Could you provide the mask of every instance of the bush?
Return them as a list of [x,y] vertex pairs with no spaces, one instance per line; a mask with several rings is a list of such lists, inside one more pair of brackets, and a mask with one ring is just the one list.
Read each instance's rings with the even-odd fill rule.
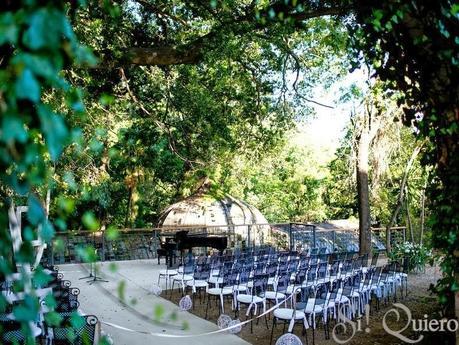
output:
[[405,268],[408,272],[415,271],[423,271],[426,263],[432,258],[432,253],[430,249],[423,245],[415,244],[408,242],[404,242],[393,247],[392,251],[390,252],[389,257],[392,261],[400,261],[403,259],[407,260]]

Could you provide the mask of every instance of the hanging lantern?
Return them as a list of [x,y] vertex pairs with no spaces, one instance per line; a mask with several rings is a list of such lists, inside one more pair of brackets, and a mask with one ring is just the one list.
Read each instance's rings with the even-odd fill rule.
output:
[[192,305],[192,301],[189,295],[185,295],[179,302],[179,307],[181,311],[186,311],[191,309],[193,304]]
[[292,333],[286,333],[279,337],[276,342],[276,345],[303,345],[301,340],[299,337]]

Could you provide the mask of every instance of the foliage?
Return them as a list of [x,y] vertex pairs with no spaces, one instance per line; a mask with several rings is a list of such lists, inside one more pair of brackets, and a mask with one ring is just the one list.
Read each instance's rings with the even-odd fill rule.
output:
[[262,158],[247,158],[236,156],[233,161],[222,168],[221,176],[218,180],[225,192],[240,198],[257,207],[267,218],[271,223],[290,221],[304,222],[324,220],[327,216],[327,211],[322,199],[323,189],[323,183],[326,173],[317,156],[320,152],[314,152],[309,148],[307,143],[302,146],[295,142],[294,138],[303,135],[295,130],[289,132],[286,136],[292,141],[283,143],[271,152],[267,152]]
[[[88,116],[85,121],[69,118],[71,122],[80,127],[85,138],[80,147],[70,146],[55,168],[56,189],[78,200],[69,221],[69,228],[80,228],[79,220],[86,209],[93,209],[103,224],[114,224],[118,226],[154,226],[162,209],[169,204],[193,192],[197,182],[204,176],[218,176],[223,172],[230,175],[237,159],[247,162],[261,162],[263,156],[275,151],[294,125],[294,120],[311,115],[310,96],[315,85],[329,84],[343,73],[346,67],[339,58],[345,51],[345,32],[342,25],[329,18],[315,18],[305,31],[289,25],[279,25],[273,22],[268,30],[252,31],[245,25],[256,26],[253,20],[230,23],[235,12],[249,11],[243,2],[228,3],[224,8],[206,9],[203,3],[184,2],[174,10],[167,1],[153,8],[144,1],[119,1],[114,6],[115,17],[105,10],[104,5],[91,2],[86,9],[77,12],[74,22],[75,31],[81,40],[101,56],[104,64],[117,63],[116,68],[76,69],[68,72],[74,84],[84,88]],[[153,49],[157,46],[174,46],[206,36],[205,32],[216,37],[203,46],[199,63],[155,66],[139,66],[120,63],[132,46]],[[267,211],[271,219],[300,218],[306,209],[317,207],[318,197],[308,193],[317,191],[319,181],[312,177],[306,180],[309,186],[296,196],[298,206],[288,205],[288,197],[296,193],[278,194],[281,205]],[[81,188],[75,189],[63,178],[72,170],[72,178]],[[226,191],[241,190],[243,184],[223,187]],[[285,178],[280,178],[276,185],[286,191]],[[268,197],[269,187],[265,186],[256,191]],[[299,188],[302,182],[291,179],[293,188]],[[55,214],[58,204],[54,201],[50,213]],[[311,211],[304,219],[315,218]],[[228,175],[228,181],[238,179]],[[301,200],[312,200],[303,205]]]
[[[13,311],[20,321],[25,323],[36,318],[38,299],[30,290],[30,278],[24,268],[34,263],[34,251],[30,241],[34,237],[33,233],[37,227],[43,240],[50,241],[55,233],[54,225],[48,219],[41,201],[43,191],[49,184],[51,163],[56,162],[66,145],[77,138],[78,134],[66,125],[64,114],[56,112],[43,96],[51,90],[60,95],[68,110],[78,117],[83,117],[84,111],[79,90],[71,86],[61,73],[61,69],[70,67],[74,62],[81,65],[94,63],[95,59],[87,49],[79,44],[66,13],[69,9],[63,2],[45,1],[38,3],[34,1],[7,2],[0,4],[0,47],[2,54],[0,65],[0,108],[1,120],[0,148],[1,152],[0,165],[1,197],[0,228],[0,276],[5,277],[16,270],[14,262],[21,265],[23,277],[20,283],[26,290],[27,296],[22,302],[13,307]],[[21,197],[27,200],[29,225],[24,231],[24,241],[18,252],[13,254],[8,221],[8,209]],[[65,226],[65,212],[61,207],[55,217],[55,224]],[[0,299],[1,312],[5,310],[7,304],[3,296]],[[33,274],[35,279],[39,278],[40,270],[35,270]],[[33,339],[29,338],[27,343],[33,343]]]
[[[347,179],[350,170],[344,158],[352,153],[352,132],[329,169],[337,184],[328,181],[326,196],[330,211],[322,201],[325,175],[306,169],[315,163],[308,153],[285,145],[296,120],[309,115],[314,87],[319,84],[328,85],[341,76],[348,66],[345,47],[348,42],[359,65],[365,59],[391,88],[401,90],[406,122],[416,126],[418,135],[430,139],[424,163],[437,165],[428,191],[433,212],[430,225],[434,231],[432,242],[444,259],[442,263],[444,278],[437,287],[445,303],[459,287],[455,279],[459,259],[457,170],[459,163],[458,144],[458,6],[448,1],[302,1],[225,1],[219,7],[215,1],[89,1],[86,8],[76,8],[75,2],[35,1],[4,1],[0,6],[0,112],[1,116],[0,201],[0,276],[7,275],[14,270],[7,214],[12,201],[28,203],[30,227],[25,229],[26,240],[14,259],[20,263],[32,263],[32,227],[40,229],[42,237],[49,241],[57,230],[88,228],[93,230],[112,224],[128,226],[153,225],[164,206],[192,191],[197,180],[207,175],[221,182],[224,190],[245,198],[266,212],[270,219],[316,220],[355,213]],[[412,140],[404,135],[392,141],[400,144],[400,149],[391,151],[391,173],[372,172],[373,202],[378,205],[390,205]],[[33,319],[37,300],[32,296],[27,305],[31,311],[19,307],[24,319]],[[47,217],[42,201],[47,190],[52,190],[51,223]],[[96,68],[85,68],[96,60],[79,41],[92,48],[102,61]],[[377,217],[382,221],[387,217],[389,206],[378,206]],[[343,23],[347,23],[353,38],[349,43]],[[418,171],[419,181],[425,182],[424,173]],[[337,19],[351,11],[355,16]]]
[[410,242],[404,242],[396,245],[390,253],[389,257],[391,261],[395,261],[402,262],[402,259],[406,259],[408,263],[406,269],[407,267],[408,272],[414,271],[423,271],[426,264],[431,260],[432,256],[432,251],[428,247],[418,244],[414,244]]
[[376,70],[381,79],[389,82],[391,87],[403,92],[405,108],[404,123],[416,125],[420,137],[428,139],[428,149],[424,156],[424,162],[435,166],[434,175],[429,183],[428,196],[432,204],[433,213],[429,219],[433,234],[432,243],[442,259],[441,265],[443,276],[436,288],[441,302],[448,307],[449,312],[453,312],[454,293],[458,291],[459,283],[457,270],[459,266],[459,211],[458,207],[459,191],[457,187],[459,162],[458,146],[459,138],[459,120],[457,114],[459,95],[459,81],[457,77],[459,71],[458,8],[457,4],[450,0],[432,1],[357,1],[357,25],[351,26],[353,38],[352,46],[356,51],[355,56],[364,57]]
[[[397,94],[382,92],[383,84],[377,82],[366,92],[360,91],[356,101],[357,105],[346,130],[346,134],[335,154],[336,158],[331,161],[328,166],[330,175],[326,182],[325,200],[330,218],[345,218],[358,216],[355,170],[356,164],[356,144],[362,122],[372,118],[375,132],[370,144],[369,165],[370,203],[371,207],[372,223],[377,226],[383,226],[389,223],[396,201],[405,167],[414,147],[418,144],[413,134],[413,128],[404,127],[397,118],[400,114],[400,107],[396,105]],[[411,214],[417,219],[420,212],[420,200],[426,176],[426,168],[421,166],[419,158],[417,159],[410,174],[409,182],[411,201],[409,205]],[[406,225],[406,212],[398,215],[397,223]],[[364,102],[371,103],[371,106],[363,106]],[[415,228],[420,228],[418,223]]]

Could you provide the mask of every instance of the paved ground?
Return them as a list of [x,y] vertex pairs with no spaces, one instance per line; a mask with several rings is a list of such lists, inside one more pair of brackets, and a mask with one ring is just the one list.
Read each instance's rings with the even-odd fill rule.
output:
[[[80,308],[85,314],[95,314],[100,320],[122,326],[133,330],[150,332],[165,335],[184,335],[199,334],[219,330],[215,324],[186,312],[180,311],[178,306],[162,298],[149,293],[153,284],[157,282],[159,270],[164,269],[164,265],[159,266],[156,260],[133,260],[135,261],[106,262],[99,264],[102,276],[110,282],[97,282],[93,286],[78,278],[88,275],[87,265],[72,264],[60,265],[59,269],[64,275],[64,279],[70,280],[73,286],[78,287],[81,291],[79,296]],[[101,329],[112,336],[115,345],[180,344],[210,344],[214,345],[239,344],[249,344],[237,336],[224,333],[214,334],[205,336],[185,338],[171,338],[131,332],[103,324]],[[124,284],[124,295],[125,305],[119,299],[120,284]],[[156,317],[160,322],[148,321]],[[184,330],[184,323],[188,323],[188,327]],[[116,265],[116,270],[112,270],[113,263]]]

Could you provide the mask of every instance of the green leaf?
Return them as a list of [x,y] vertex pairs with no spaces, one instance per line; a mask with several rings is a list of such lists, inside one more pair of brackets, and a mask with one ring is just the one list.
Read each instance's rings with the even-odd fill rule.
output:
[[23,37],[23,43],[31,49],[36,50],[47,48],[55,49],[59,48],[61,40],[66,29],[65,26],[65,18],[64,14],[54,8],[46,7],[42,7],[29,16],[28,21],[29,26]]
[[125,293],[126,283],[123,279],[122,281],[120,281],[117,287],[118,298],[122,301],[124,302],[125,298]]
[[85,323],[85,319],[75,311],[75,312],[72,313],[70,320],[71,326],[78,329],[84,327]]
[[27,99],[37,103],[40,99],[40,86],[38,82],[31,71],[31,70],[26,68],[22,72],[19,77],[16,81],[15,86],[15,91],[18,99]]
[[11,12],[7,12],[0,15],[0,45],[7,43],[14,45],[17,41],[18,35],[19,30],[14,17]]
[[64,182],[68,185],[70,189],[75,190],[77,190],[77,186],[78,187],[73,173],[69,171],[66,171],[64,174],[63,178]]
[[38,225],[45,217],[45,212],[43,207],[39,200],[33,195],[30,195],[28,199],[28,210],[27,215],[28,219],[32,225]]
[[454,3],[453,5],[452,3],[451,9],[450,11],[453,16],[457,17],[459,13],[459,5],[458,3]]
[[52,311],[50,312],[45,314],[45,320],[48,325],[53,326],[59,326],[63,319],[61,315],[59,313]]
[[91,150],[95,153],[99,153],[103,150],[104,144],[100,141],[95,138],[92,138],[89,143],[89,146]]
[[87,262],[95,262],[96,258],[96,253],[95,249],[91,246],[87,246],[83,247],[84,246],[80,246],[76,248],[77,255],[81,258],[82,261]]
[[107,229],[106,234],[106,236],[108,240],[116,240],[119,236],[119,231],[115,227],[111,226]]
[[54,161],[58,158],[62,151],[65,143],[68,139],[69,133],[63,119],[55,113],[51,111],[49,107],[41,104],[38,108],[38,113],[40,118],[41,124],[42,129],[45,135],[45,138],[50,155],[52,160]]
[[115,98],[111,95],[110,94],[106,94],[104,93],[99,99],[99,103],[104,106],[106,106],[110,105],[114,102]]
[[189,322],[185,320],[182,322],[182,330],[188,330],[190,326],[189,327]]
[[91,231],[96,231],[99,229],[100,225],[99,221],[98,221],[93,212],[89,211],[86,211],[83,216],[82,219],[82,221],[84,225],[86,228],[87,229]]
[[13,312],[14,315],[17,321],[36,321],[38,313],[39,307],[38,298],[31,295],[26,295],[24,300],[18,306],[14,307]]
[[48,221],[45,221],[42,226],[41,228],[40,235],[43,240],[43,241],[47,242],[51,241],[55,233],[54,227],[52,223]]
[[14,57],[12,61],[16,66],[22,66],[31,70],[34,74],[34,75],[42,77],[52,81],[54,86],[61,87],[64,82],[62,78],[60,78],[58,74],[62,70],[63,66],[63,58],[59,55],[54,55],[51,57],[47,55],[41,54],[33,54],[21,52]]
[[18,116],[5,115],[2,120],[2,131],[1,140],[7,143],[11,143],[15,141],[22,143],[27,142],[28,134],[24,127],[24,124]]
[[154,306],[154,317],[156,321],[157,321],[161,320],[165,313],[165,310],[163,306],[164,305],[158,304]]
[[116,263],[112,262],[110,264],[109,262],[108,270],[109,268],[110,272],[115,273],[117,271],[117,267]]
[[71,198],[62,196],[58,198],[58,203],[57,201],[60,210],[61,210],[67,214],[69,214],[73,212],[75,208],[75,200]]
[[39,267],[34,271],[33,278],[34,283],[38,286],[44,286],[48,283],[53,279],[50,275],[46,273]]

